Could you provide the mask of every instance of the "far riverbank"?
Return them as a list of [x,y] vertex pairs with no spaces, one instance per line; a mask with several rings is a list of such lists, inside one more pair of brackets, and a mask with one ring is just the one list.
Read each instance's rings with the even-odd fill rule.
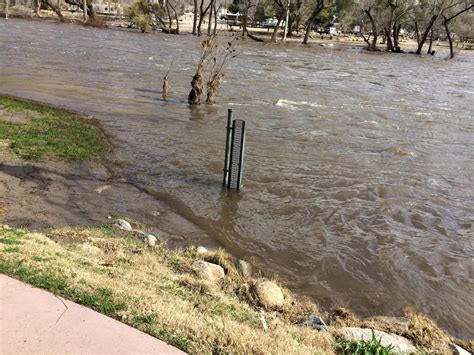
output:
[[[366,44],[361,37],[349,34],[339,35],[333,35],[325,34],[321,35],[316,32],[311,32],[309,45],[316,45],[330,49],[335,49],[340,50],[354,48],[365,49]],[[51,21],[60,23],[56,14],[50,10],[40,10],[40,17],[36,16],[31,8],[19,5],[10,8],[10,17],[38,21]],[[124,18],[119,19],[97,15],[97,20],[88,22],[87,26],[113,30],[139,32],[139,29],[130,27],[131,23],[128,19]],[[270,45],[270,39],[274,28],[248,27],[249,32],[256,38]],[[303,32],[295,31],[293,36],[287,37],[286,44],[281,42],[282,36],[282,28],[278,32],[276,43],[271,44],[274,45],[301,44]],[[449,53],[449,47],[447,42],[437,40],[433,42],[432,49],[437,56],[447,57]],[[417,47],[415,39],[403,38],[399,41],[404,53],[394,53],[395,55],[408,54],[415,51]],[[73,13],[64,10],[63,14],[65,22],[74,24],[84,26],[82,14],[77,12]],[[463,56],[474,56],[474,51],[471,44],[467,47],[462,43],[455,42],[455,52]],[[217,29],[218,33],[231,34],[241,34],[242,28],[238,26],[230,26],[223,24],[218,24]],[[192,33],[192,18],[186,17],[180,24],[180,35],[188,35]],[[177,35],[161,33],[161,30],[155,30],[150,34],[156,34],[173,37]],[[386,45],[379,41],[379,49],[383,52]],[[5,16],[0,10],[0,17]],[[252,38],[246,38],[251,42]],[[428,54],[423,51],[423,55]],[[207,29],[206,24],[203,28]]]

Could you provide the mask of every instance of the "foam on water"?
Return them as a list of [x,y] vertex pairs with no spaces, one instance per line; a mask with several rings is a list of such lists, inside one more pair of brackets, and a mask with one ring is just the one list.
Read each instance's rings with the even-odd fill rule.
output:
[[317,104],[304,101],[295,101],[283,99],[279,99],[275,105],[281,107],[286,108],[292,110],[300,110],[303,108],[308,108],[323,107],[323,105]]

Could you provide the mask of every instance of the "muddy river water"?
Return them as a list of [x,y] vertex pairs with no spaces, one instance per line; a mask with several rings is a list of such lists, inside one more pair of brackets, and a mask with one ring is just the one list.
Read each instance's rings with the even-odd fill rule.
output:
[[[474,56],[461,56],[449,62],[440,57],[418,57],[409,55],[367,54],[357,48],[288,45],[284,47],[263,45],[249,41],[240,43],[240,54],[230,65],[214,106],[191,110],[185,102],[198,55],[199,41],[191,36],[151,35],[34,21],[0,20],[0,92],[36,99],[97,117],[113,137],[117,150],[128,163],[124,173],[130,182],[145,188],[198,225],[233,254],[248,259],[265,271],[276,273],[290,286],[326,305],[334,301],[350,307],[360,315],[399,314],[408,304],[432,316],[441,326],[462,337],[473,338],[474,310]],[[236,117],[248,121],[243,191],[235,195],[221,191],[226,110],[232,108]],[[172,60],[170,101],[161,101],[162,77]]]

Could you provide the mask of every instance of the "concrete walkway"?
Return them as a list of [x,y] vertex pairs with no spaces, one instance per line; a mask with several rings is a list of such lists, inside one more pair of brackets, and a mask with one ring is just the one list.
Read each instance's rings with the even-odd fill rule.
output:
[[183,352],[161,341],[135,329],[80,305],[57,297],[46,291],[35,288],[4,275],[0,274],[0,354],[14,354],[37,353],[48,354],[184,354]]

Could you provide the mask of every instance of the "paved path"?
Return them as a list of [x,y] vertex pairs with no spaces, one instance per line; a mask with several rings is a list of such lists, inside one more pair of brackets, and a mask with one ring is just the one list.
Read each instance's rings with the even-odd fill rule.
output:
[[0,274],[0,354],[42,353],[55,354],[178,354],[185,354],[177,349],[144,333],[78,304],[61,299],[46,291],[35,288],[4,275]]

